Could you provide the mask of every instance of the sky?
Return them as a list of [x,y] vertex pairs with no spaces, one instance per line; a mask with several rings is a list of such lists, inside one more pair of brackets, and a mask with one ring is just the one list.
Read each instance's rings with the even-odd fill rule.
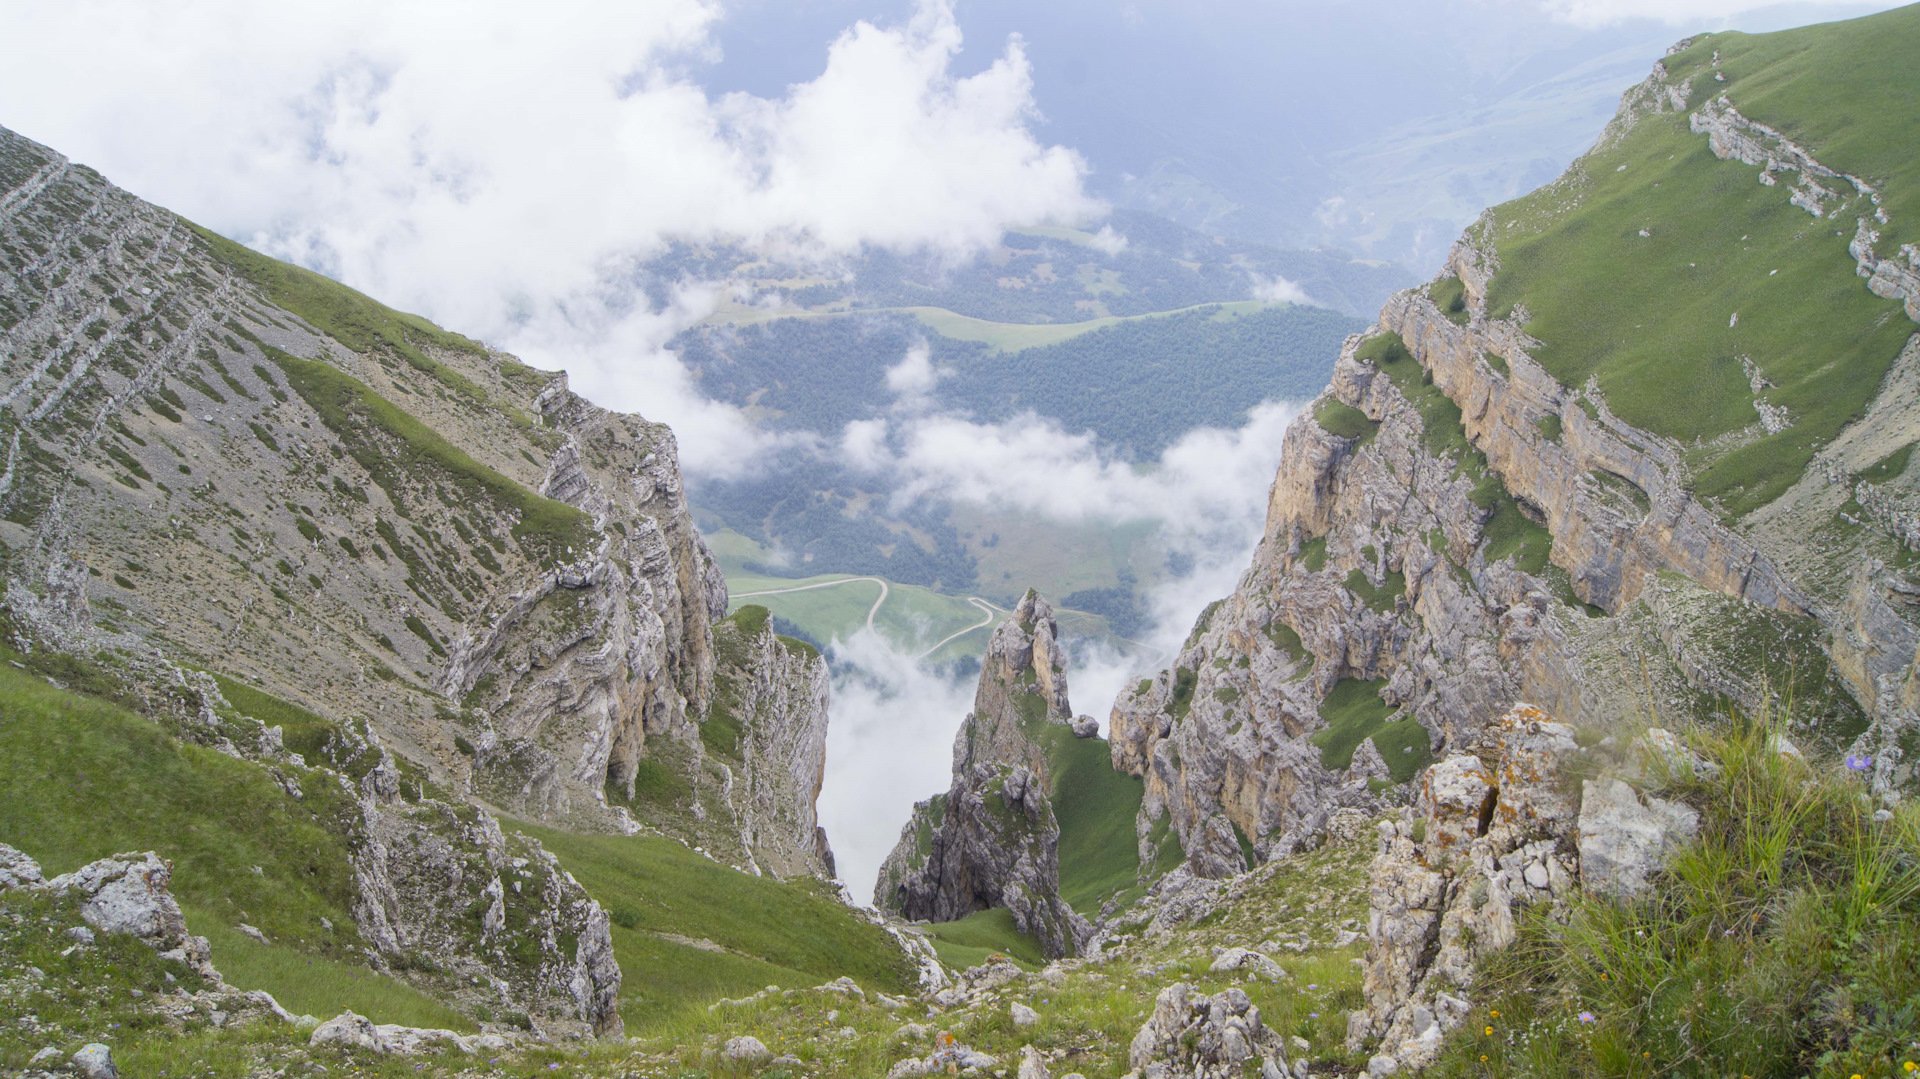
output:
[[[1536,76],[1503,68],[1571,69],[1628,42],[1627,61],[1576,89],[1596,116],[1658,56],[1647,44],[1718,25],[1778,25],[1894,4],[1802,3],[1784,11],[1733,0],[1465,0],[1454,14],[1526,39],[1426,45],[1427,19],[1382,19],[1359,3],[1066,3],[1042,7],[991,0],[653,0],[640,4],[340,1],[319,5],[15,0],[0,6],[0,122],[100,170],[121,186],[267,252],[317,268],[385,301],[569,374],[595,402],[673,424],[690,474],[737,476],[772,454],[831,453],[892,478],[897,497],[972,500],[1061,520],[1159,520],[1195,557],[1195,572],[1154,595],[1157,639],[1177,641],[1201,604],[1229,590],[1256,536],[1282,433],[1298,402],[1263,405],[1237,430],[1193,432],[1146,469],[1127,464],[1087,435],[1028,417],[989,425],[938,406],[939,373],[923,354],[902,356],[885,412],[822,444],[768,434],[735,409],[706,399],[665,343],[727,296],[718,283],[679,279],[650,299],[646,263],[670,244],[728,241],[819,263],[874,247],[968,259],[1013,225],[1101,227],[1111,201],[1139,188],[1141,166],[1122,155],[1131,115],[1085,87],[1098,65],[1057,43],[1106,40],[1148,27],[1147,40],[1206,42],[1240,24],[1268,31],[1287,62],[1267,62],[1258,37],[1235,45],[1262,68],[1158,74],[1127,91],[1164,97],[1196,87],[1233,107],[1219,170],[1244,145],[1259,172],[1312,165],[1328,131],[1306,128],[1327,102],[1361,93],[1307,63],[1386,80],[1365,58],[1376,53],[1423,57],[1403,103],[1369,102],[1383,116],[1461,88],[1525,100]],[[822,811],[853,889],[863,896],[911,801],[946,786],[947,745],[971,695],[872,640],[842,642]],[[1071,678],[1077,709],[1103,717],[1128,665],[1114,656],[1087,656]],[[1261,82],[1297,63],[1317,84]],[[1590,134],[1573,131],[1560,154],[1569,157]],[[755,37],[756,19],[794,31]],[[1271,298],[1288,298],[1286,281],[1261,283]],[[1522,140],[1537,124],[1487,136]]]

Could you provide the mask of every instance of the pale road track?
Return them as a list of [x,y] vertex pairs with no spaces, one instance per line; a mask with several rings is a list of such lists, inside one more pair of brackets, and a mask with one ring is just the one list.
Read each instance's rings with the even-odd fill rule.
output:
[[[836,586],[850,583],[867,582],[879,585],[880,593],[868,611],[865,626],[876,633],[875,618],[890,594],[889,582],[876,577],[849,577],[829,581],[786,588],[739,593],[733,593],[730,598],[741,599],[792,593]],[[914,658],[926,658],[947,644],[967,634],[991,625],[1000,609],[979,597],[967,597],[966,601],[983,613],[982,620],[945,637]]]
[[741,599],[806,591],[857,582],[868,582],[878,584],[881,591],[867,614],[866,627],[877,632],[874,622],[877,613],[888,597],[890,590],[888,582],[876,577],[850,577],[836,580],[786,588],[733,594],[730,598]]

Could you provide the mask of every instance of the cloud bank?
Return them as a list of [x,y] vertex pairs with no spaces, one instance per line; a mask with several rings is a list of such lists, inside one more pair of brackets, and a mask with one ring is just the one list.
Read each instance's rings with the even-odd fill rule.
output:
[[689,468],[727,474],[769,447],[734,411],[702,400],[663,343],[711,310],[719,295],[681,287],[665,306],[647,300],[640,266],[674,244],[733,243],[823,257],[871,246],[964,255],[994,242],[1009,224],[1089,224],[1103,209],[1083,191],[1086,164],[1074,151],[1038,140],[1031,65],[1016,36],[981,70],[955,70],[963,39],[947,0],[920,0],[897,26],[858,22],[828,45],[818,75],[773,97],[707,94],[695,77],[715,56],[714,29],[723,12],[713,0],[653,0],[645,4],[444,4],[351,0],[307,7],[228,0],[165,6],[59,0],[0,6],[0,121],[100,169],[131,190],[271,252],[318,268],[384,300],[574,374],[578,386],[609,406],[637,410],[676,426]]

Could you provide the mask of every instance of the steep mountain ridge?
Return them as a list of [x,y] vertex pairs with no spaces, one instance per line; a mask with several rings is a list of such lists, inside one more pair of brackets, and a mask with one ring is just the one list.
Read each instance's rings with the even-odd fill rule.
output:
[[[802,687],[791,699],[811,757],[825,753],[819,662],[774,641],[717,672],[712,629],[726,614],[725,584],[688,516],[672,435],[664,426],[597,408],[568,390],[565,376],[540,372],[296,268],[271,261],[120,192],[90,171],[9,132],[0,137],[6,167],[4,397],[0,535],[11,603],[45,634],[148,641],[183,661],[229,673],[334,719],[363,718],[393,748],[452,786],[519,813],[632,830],[628,809],[642,760],[674,758],[708,831],[725,830],[741,864],[753,861],[744,813],[728,796],[739,761],[707,760],[699,732],[712,715],[717,678]],[[814,847],[811,802],[818,784],[803,777],[778,796],[803,834],[791,841],[754,826],[769,845]]]
[[[833,860],[815,813],[826,749],[826,665],[809,646],[777,636],[757,608],[727,616],[726,585],[688,515],[671,431],[591,405],[552,375],[197,228],[31,141],[0,128],[0,557],[6,654],[36,677],[84,692],[41,713],[8,709],[9,736],[60,749],[77,782],[115,765],[120,749],[32,726],[63,710],[112,705],[111,731],[145,718],[171,755],[206,746],[240,762],[236,774],[190,767],[192,780],[262,786],[239,804],[312,830],[294,862],[251,867],[273,886],[239,910],[228,897],[250,892],[208,862],[177,883],[217,912],[206,931],[225,940],[250,917],[273,927],[239,945],[261,950],[248,975],[288,992],[287,965],[323,963],[348,985],[406,982],[468,1019],[553,1034],[619,1034],[622,975],[609,913],[539,841],[495,811],[595,832],[662,832],[748,873],[829,878]],[[53,772],[16,757],[0,833],[53,866],[122,834],[172,857],[179,839],[131,823],[88,825]],[[199,803],[203,791],[140,792],[167,816]],[[670,945],[654,945],[652,963],[680,962]]]
[[[1880,789],[1911,786],[1920,752],[1913,517],[1920,489],[1909,468],[1920,345],[1903,280],[1914,254],[1878,255],[1909,196],[1817,163],[1820,153],[1737,117],[1744,88],[1819,77],[1820,72],[1747,62],[1751,54],[1800,56],[1786,34],[1684,42],[1635,90],[1595,149],[1556,184],[1485,216],[1456,247],[1444,277],[1389,301],[1373,331],[1347,343],[1328,391],[1288,432],[1261,545],[1237,590],[1203,619],[1174,667],[1117,701],[1112,720],[1115,765],[1147,779],[1142,828],[1166,814],[1197,872],[1218,877],[1311,840],[1330,806],[1367,804],[1398,780],[1392,765],[1474,742],[1485,725],[1522,699],[1580,727],[1730,703],[1751,711],[1790,708],[1795,729],[1823,745],[1869,757]],[[1838,56],[1825,37],[1914,36],[1920,13],[1909,9],[1799,35]],[[1662,246],[1661,236],[1704,220],[1698,248]],[[1858,108],[1897,110],[1912,103],[1885,85]],[[1594,293],[1605,273],[1634,275],[1615,295]],[[1728,394],[1746,418],[1721,419]]]

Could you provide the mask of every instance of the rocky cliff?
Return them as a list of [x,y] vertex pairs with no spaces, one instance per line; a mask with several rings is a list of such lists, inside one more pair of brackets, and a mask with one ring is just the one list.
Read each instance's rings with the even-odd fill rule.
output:
[[972,712],[963,721],[953,746],[953,783],[947,793],[918,805],[897,846],[880,869],[875,903],[912,920],[951,921],[988,908],[1008,908],[1019,931],[1033,936],[1050,956],[1073,954],[1091,934],[1090,924],[1061,897],[1060,830],[1053,799],[1057,757],[1050,747],[1062,734],[1071,740],[1076,729],[1067,694],[1065,664],[1051,605],[1030,590],[1009,618],[996,629],[989,642]]
[[1713,40],[1684,43],[1633,92],[1597,146],[1553,186],[1483,217],[1456,247],[1442,278],[1390,300],[1372,331],[1347,342],[1327,392],[1288,430],[1259,550],[1235,592],[1203,616],[1175,665],[1115,703],[1113,762],[1147,781],[1140,831],[1169,820],[1197,873],[1218,876],[1298,847],[1334,808],[1405,797],[1404,785],[1430,757],[1477,743],[1487,723],[1523,699],[1578,727],[1734,706],[1790,714],[1797,736],[1869,757],[1881,790],[1912,785],[1920,755],[1916,710],[1920,478],[1909,462],[1919,433],[1920,347],[1907,279],[1914,252],[1886,241],[1912,197],[1742,114],[1744,91],[1800,130],[1839,134],[1773,90],[1789,73],[1771,52],[1725,57]]
[[[565,380],[209,234],[10,131],[0,137],[0,549],[10,605],[43,632],[158,648],[183,662],[233,676],[334,719],[366,722],[394,751],[452,787],[521,814],[631,831],[630,801],[643,760],[676,761],[686,792],[703,789],[699,748],[715,695],[714,625],[726,612],[725,584],[687,514],[672,433],[664,426],[597,408],[568,390]],[[761,739],[823,753],[817,678],[759,650],[736,676],[770,684],[797,677],[807,688],[758,708]],[[815,849],[811,783],[761,785],[753,846]],[[780,772],[819,770],[817,761],[782,761]],[[784,704],[796,705],[795,730],[781,733]]]
[[[487,808],[590,830],[663,830],[740,867],[780,875],[830,875],[832,858],[813,813],[825,754],[825,665],[805,646],[726,621],[726,586],[687,514],[673,437],[665,426],[598,408],[568,390],[566,380],[206,232],[22,137],[0,128],[0,556],[7,646],[77,656],[182,736],[257,763],[299,792],[342,786],[358,808],[329,822],[350,844],[354,921],[368,961],[482,1013],[522,1013],[545,1028],[619,1029],[607,915],[534,840],[502,830]],[[300,752],[281,744],[280,716],[298,705]]]

